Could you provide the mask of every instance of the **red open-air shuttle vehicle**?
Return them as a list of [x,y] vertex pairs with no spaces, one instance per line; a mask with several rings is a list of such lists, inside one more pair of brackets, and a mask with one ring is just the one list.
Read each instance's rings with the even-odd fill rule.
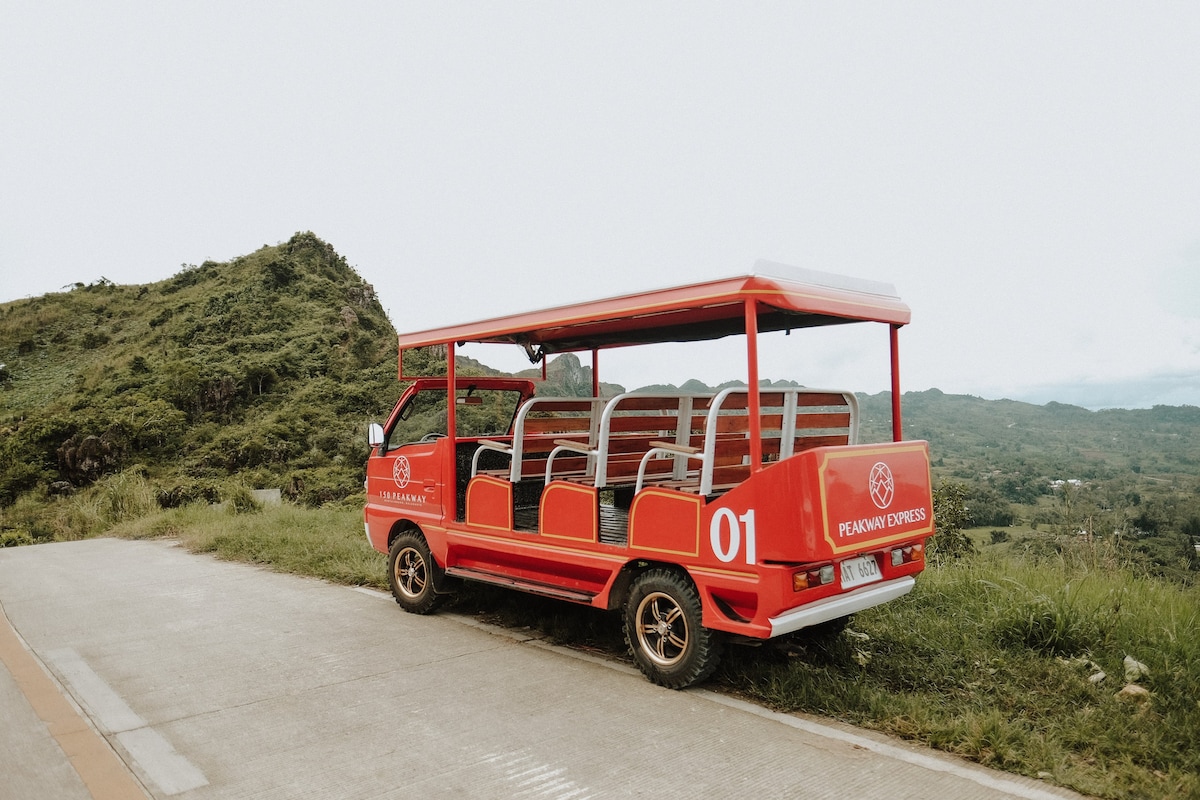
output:
[[[407,611],[427,614],[462,578],[623,612],[626,638],[637,664],[650,680],[675,689],[709,677],[727,641],[765,640],[803,630],[821,635],[841,629],[849,615],[907,594],[924,566],[924,545],[934,528],[927,442],[901,440],[898,333],[911,314],[890,286],[760,262],[750,274],[399,336],[401,379],[412,379],[384,425],[371,425],[364,526],[371,546],[388,555],[389,582],[397,602]],[[879,323],[887,329],[890,348],[893,442],[858,444],[858,402],[852,392],[759,386],[758,349],[760,334],[847,323]],[[598,353],[609,348],[713,339],[733,335],[746,338],[746,386],[713,393],[650,392],[600,397]],[[542,397],[531,380],[456,375],[456,348],[466,343],[509,343],[524,348],[535,363],[560,352],[591,352],[592,397]],[[426,346],[444,349],[446,375],[414,378],[404,374],[405,352]]]

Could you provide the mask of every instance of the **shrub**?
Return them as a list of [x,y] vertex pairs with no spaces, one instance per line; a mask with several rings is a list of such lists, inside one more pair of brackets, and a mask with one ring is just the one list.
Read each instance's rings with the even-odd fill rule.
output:
[[[24,492],[35,486],[42,477],[42,470],[34,464],[26,462],[19,462],[14,460],[0,469],[0,508],[10,505]],[[11,453],[4,453],[9,457],[13,457]]]
[[233,514],[242,514],[257,513],[263,511],[263,506],[254,496],[251,490],[246,484],[239,482],[230,485],[223,494],[229,512]]
[[95,491],[102,520],[109,525],[143,516],[158,509],[156,491],[147,479],[144,468],[140,467],[131,468],[98,482]]
[[[326,467],[296,470],[290,474],[282,490],[283,495],[290,500],[311,508],[315,508],[334,503],[355,502],[362,497],[362,470],[357,464],[353,467]],[[348,501],[353,496],[356,501]]]
[[54,530],[42,498],[27,493],[8,508],[0,510],[0,546],[11,546],[49,541],[54,538]]
[[936,563],[963,558],[974,553],[976,546],[963,530],[968,520],[966,501],[968,489],[963,483],[943,483],[934,489],[933,496],[935,528],[935,535],[930,539],[927,552],[930,558]]
[[0,528],[0,548],[21,546],[35,543],[29,532],[23,528]]
[[176,508],[198,502],[214,504],[220,501],[220,492],[216,485],[206,481],[192,481],[185,483],[178,484],[165,489],[160,488],[156,494],[156,500],[159,506],[164,509]]
[[81,341],[82,348],[90,350],[98,348],[106,344],[110,341],[110,337],[103,331],[88,331],[83,334]]

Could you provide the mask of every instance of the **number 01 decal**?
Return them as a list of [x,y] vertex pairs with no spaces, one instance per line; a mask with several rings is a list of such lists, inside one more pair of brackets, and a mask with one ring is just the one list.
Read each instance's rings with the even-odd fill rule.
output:
[[745,563],[754,566],[756,559],[755,511],[751,509],[739,517],[730,508],[722,508],[715,512],[710,523],[710,543],[714,554],[722,563],[730,563],[736,559],[740,550],[744,531],[745,547]]

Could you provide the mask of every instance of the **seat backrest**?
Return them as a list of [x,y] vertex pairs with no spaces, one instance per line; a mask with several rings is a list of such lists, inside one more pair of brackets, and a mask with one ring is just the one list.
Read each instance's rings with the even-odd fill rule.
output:
[[[553,448],[555,439],[570,439],[595,448],[603,399],[588,397],[535,397],[526,401],[518,411],[514,427],[510,480],[514,483],[526,478],[544,474],[546,457]],[[565,469],[590,469],[587,458],[563,458]]]
[[[811,447],[854,444],[858,434],[858,405],[854,394],[844,391],[798,388],[761,390],[759,396],[759,420],[763,461],[768,462],[782,460]],[[712,486],[741,482],[750,474],[750,437],[749,395],[746,387],[733,387],[719,392],[712,402],[704,425],[703,463],[700,492],[709,494]]]
[[[703,428],[706,414],[713,395],[694,393],[642,393],[632,392],[616,396],[606,403],[600,421],[596,450],[595,485],[601,487],[612,484],[634,482],[643,455],[650,450],[652,442],[666,440],[677,444],[699,446],[703,439]],[[651,474],[670,474],[682,478],[688,466],[682,459],[651,462]]]

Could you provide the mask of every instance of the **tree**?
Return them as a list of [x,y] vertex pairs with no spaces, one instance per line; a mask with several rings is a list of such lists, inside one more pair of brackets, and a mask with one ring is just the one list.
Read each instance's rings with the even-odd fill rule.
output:
[[930,541],[927,552],[934,561],[942,563],[975,554],[975,545],[963,530],[969,519],[968,505],[966,501],[969,491],[965,483],[947,482],[936,487],[933,492],[935,535]]

